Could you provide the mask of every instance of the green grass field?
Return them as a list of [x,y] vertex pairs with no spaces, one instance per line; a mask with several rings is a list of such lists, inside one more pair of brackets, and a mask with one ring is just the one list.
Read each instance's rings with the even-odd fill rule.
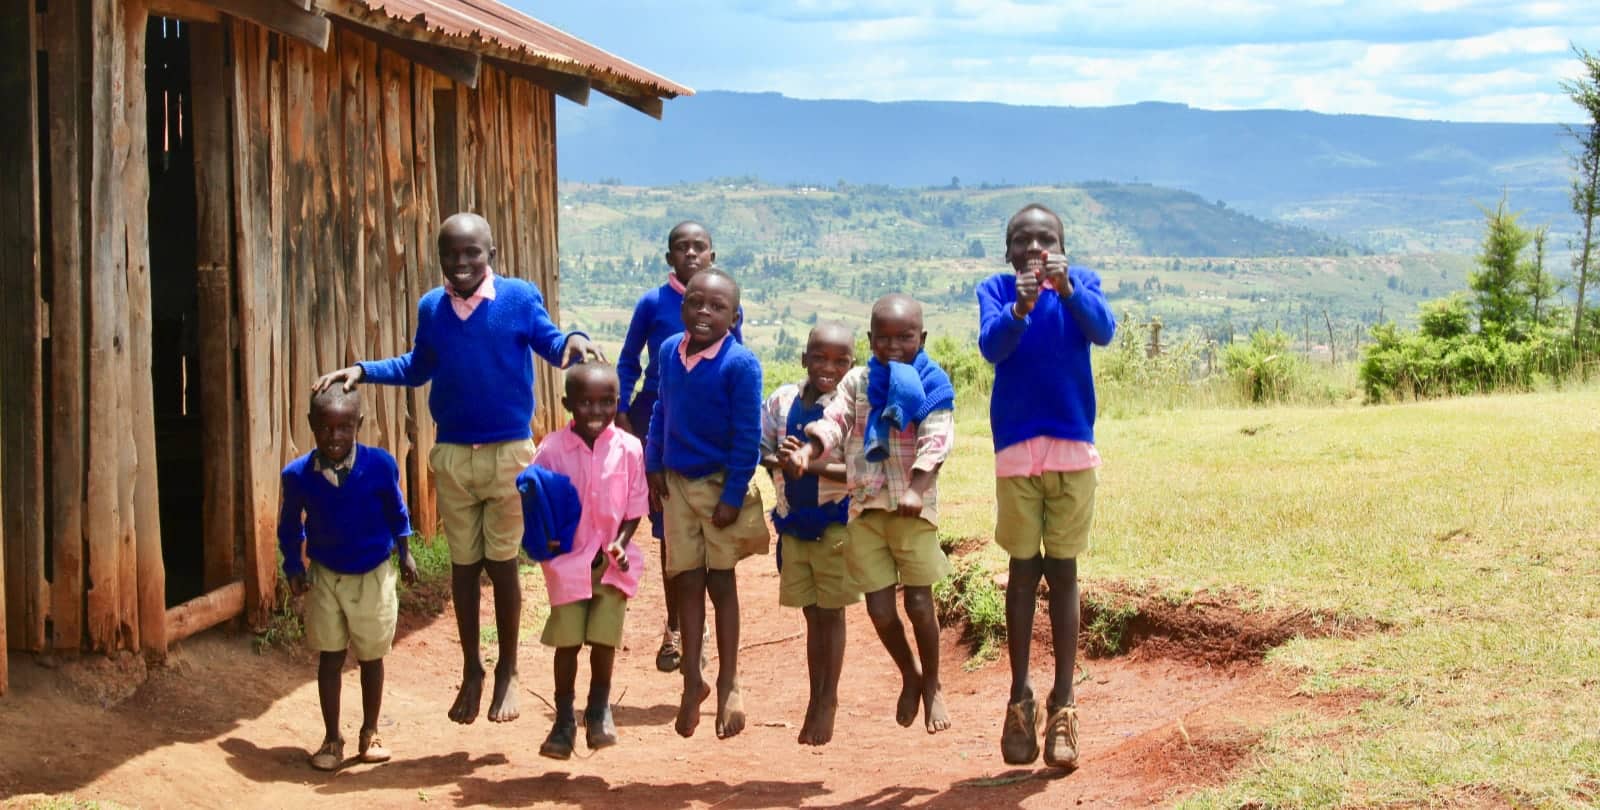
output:
[[[1346,721],[1296,714],[1273,726],[1230,783],[1185,799],[1184,807],[1440,805],[1492,797],[1493,805],[1590,806],[1600,801],[1600,468],[1600,389],[1470,398],[1383,407],[1200,409],[1100,421],[1096,437],[1104,458],[1092,552],[1079,563],[1088,591],[1114,580],[1178,601],[1200,591],[1243,589],[1251,609],[1300,608],[1377,622],[1386,629],[1351,638],[1296,639],[1268,653],[1268,665],[1289,672],[1308,695],[1348,690],[1371,697]],[[992,530],[992,459],[984,402],[964,401],[960,406],[958,449],[941,476],[943,533],[954,538],[987,537]],[[999,571],[1004,555],[984,543],[979,563]]]

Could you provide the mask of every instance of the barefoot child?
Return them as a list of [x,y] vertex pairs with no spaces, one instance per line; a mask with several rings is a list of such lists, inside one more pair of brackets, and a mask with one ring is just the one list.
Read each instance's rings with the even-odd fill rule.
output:
[[780,454],[784,438],[804,439],[804,426],[821,418],[840,381],[854,364],[854,334],[841,324],[822,323],[812,329],[801,360],[808,376],[802,384],[785,384],[768,397],[762,419],[762,463],[772,474],[778,502],[772,520],[780,535],[780,605],[802,608],[806,622],[810,696],[798,743],[824,746],[832,738],[846,638],[844,608],[861,600],[861,594],[847,574],[844,553],[849,503],[843,454],[838,447],[811,462],[801,476],[791,478],[782,471]]
[[496,275],[491,269],[497,254],[489,224],[476,214],[460,213],[445,220],[438,233],[439,256],[445,284],[426,293],[419,302],[413,350],[397,358],[363,362],[322,376],[313,388],[319,392],[336,385],[349,389],[359,382],[419,386],[432,381],[428,408],[437,425],[437,443],[428,459],[437,485],[437,507],[450,548],[452,564],[452,597],[463,656],[463,681],[448,716],[457,723],[472,723],[478,715],[485,672],[479,649],[480,574],[487,572],[493,586],[499,653],[488,719],[504,723],[518,718],[515,689],[521,598],[516,559],[523,530],[516,478],[531,461],[534,449],[530,427],[534,409],[533,354],[558,367],[600,353],[582,332],[563,333],[551,319],[538,288],[528,281]]
[[563,406],[573,415],[568,427],[544,437],[533,464],[566,476],[578,491],[582,510],[571,551],[542,563],[551,609],[540,642],[554,648],[556,722],[540,749],[541,756],[567,760],[572,754],[576,734],[575,683],[580,648],[589,643],[591,678],[584,718],[587,745],[591,752],[617,743],[609,699],[615,653],[621,642],[627,601],[635,594],[644,562],[640,549],[630,541],[649,504],[642,447],[636,438],[614,426],[619,390],[615,368],[590,362],[572,367],[566,374]]
[[[709,231],[699,222],[683,221],[669,231],[665,259],[671,270],[664,284],[645,293],[637,302],[617,363],[622,400],[616,424],[644,441],[648,433],[651,412],[657,397],[661,365],[658,359],[661,344],[666,338],[685,331],[681,310],[685,287],[697,272],[714,264],[716,256]],[[666,624],[656,659],[657,669],[663,672],[676,671],[681,655],[681,638],[677,605],[671,594],[663,548],[661,567],[666,605]],[[651,512],[651,534],[660,542],[664,537],[661,513]],[[735,319],[730,331],[734,340],[741,342],[742,311]],[[648,353],[648,364],[641,369],[641,353]],[[642,377],[642,385],[636,395],[633,390]]]
[[1089,344],[1108,345],[1116,326],[1095,272],[1067,264],[1063,251],[1064,229],[1056,213],[1034,203],[1019,210],[1006,225],[1006,256],[1015,272],[992,275],[978,286],[981,354],[996,366],[990,408],[996,458],[997,542],[1011,557],[1005,600],[1012,685],[1001,738],[1002,757],[1007,764],[1029,764],[1038,756],[1038,710],[1027,672],[1040,576],[1047,580],[1055,666],[1053,686],[1046,706],[1045,763],[1070,770],[1078,761],[1078,728],[1073,687],[1079,613],[1076,558],[1087,549],[1100,458],[1092,441],[1096,409]]
[[[319,652],[318,691],[325,728],[324,742],[309,761],[318,770],[333,771],[343,763],[344,740],[340,732],[341,672],[349,646],[354,648],[359,663],[363,718],[359,736],[358,761],[386,762],[391,755],[377,735],[384,676],[383,660],[393,642],[398,608],[394,567],[390,563],[390,552],[397,548],[401,576],[408,585],[417,582],[417,571],[406,544],[411,531],[395,459],[383,449],[357,444],[355,438],[362,421],[360,393],[335,387],[312,396],[308,417],[317,448],[287,465],[281,475],[282,498],[278,530],[284,572],[295,595],[307,594],[304,617],[308,644]],[[302,548],[311,561],[309,573],[302,561]]]
[[733,737],[744,728],[745,718],[738,682],[739,611],[734,565],[744,557],[767,552],[770,540],[759,494],[751,482],[760,458],[762,372],[757,358],[740,343],[727,339],[739,305],[739,287],[730,276],[714,268],[701,271],[688,283],[681,312],[686,331],[663,342],[659,398],[651,418],[646,455],[651,507],[664,510],[666,567],[679,608],[684,644],[681,666],[683,691],[675,726],[680,736],[692,736],[699,722],[699,704],[710,695],[700,664],[707,593],[714,607],[719,664],[716,733],[719,738]]
[[[844,550],[851,578],[866,592],[867,608],[879,637],[902,674],[903,685],[896,706],[896,720],[904,727],[915,721],[920,701],[928,734],[950,727],[939,680],[939,630],[930,587],[952,569],[937,539],[937,475],[950,450],[954,435],[954,390],[945,372],[922,350],[926,337],[921,306],[906,294],[891,294],[878,300],[871,311],[869,342],[874,355],[867,367],[854,369],[842,379],[823,419],[808,425],[809,442],[790,442],[786,463],[791,473],[807,468],[813,459],[843,443],[847,465],[850,499],[849,539]],[[915,636],[920,664],[912,654],[895,605],[895,584],[903,585],[905,610]]]

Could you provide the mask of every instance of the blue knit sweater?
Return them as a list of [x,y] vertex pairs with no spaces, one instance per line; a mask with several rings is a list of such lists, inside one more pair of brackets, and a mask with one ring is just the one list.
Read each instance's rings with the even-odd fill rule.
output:
[[995,451],[1035,437],[1045,436],[1093,443],[1096,408],[1089,344],[1108,345],[1115,331],[1115,320],[1101,289],[1099,275],[1088,269],[1071,265],[1068,271],[1073,290],[1066,298],[1051,290],[1042,291],[1032,311],[1024,319],[1015,319],[1012,307],[1017,298],[1015,273],[1000,273],[983,280],[976,289],[980,310],[979,346],[983,356],[996,366],[990,406]]
[[335,487],[313,463],[314,451],[291,461],[281,473],[281,503],[278,531],[284,574],[291,577],[305,573],[301,557],[302,544],[308,557],[335,572],[361,575],[388,561],[396,538],[411,535],[408,511],[400,489],[396,460],[384,449],[357,444],[355,461],[343,485]]
[[528,281],[496,275],[494,299],[482,301],[465,322],[456,315],[443,286],[427,292],[419,303],[414,347],[410,352],[392,359],[361,362],[365,382],[417,386],[432,381],[428,407],[437,425],[437,441],[445,443],[482,444],[530,438],[534,404],[534,352],[558,368],[563,363],[562,351],[571,333],[563,333],[550,317],[539,289]]
[[741,344],[730,340],[724,343],[717,356],[700,360],[692,372],[676,357],[683,334],[668,337],[661,345],[662,368],[658,399],[651,419],[646,450],[647,472],[670,470],[691,479],[726,471],[726,477],[721,502],[737,507],[742,506],[749,483],[760,461],[762,393],[762,371],[757,357]]
[[[617,363],[621,397],[619,412],[627,412],[635,393],[634,389],[642,374],[643,384],[640,394],[657,392],[660,373],[659,352],[661,344],[666,338],[684,331],[681,310],[684,297],[667,282],[641,296],[635,308]],[[734,340],[742,343],[741,325],[743,313],[741,306],[731,332]],[[641,369],[641,353],[647,353],[647,364]]]

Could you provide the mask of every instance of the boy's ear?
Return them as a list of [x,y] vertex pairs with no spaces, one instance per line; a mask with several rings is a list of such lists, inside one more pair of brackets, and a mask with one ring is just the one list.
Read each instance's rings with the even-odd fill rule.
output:
[[672,252],[670,249],[663,254],[664,260],[669,266],[676,270],[675,266],[672,259]]
[[492,244],[487,251],[487,257],[488,263],[493,264],[498,254],[498,247]]
[[715,265],[716,254],[714,248],[708,252],[706,260],[704,264],[708,267]]

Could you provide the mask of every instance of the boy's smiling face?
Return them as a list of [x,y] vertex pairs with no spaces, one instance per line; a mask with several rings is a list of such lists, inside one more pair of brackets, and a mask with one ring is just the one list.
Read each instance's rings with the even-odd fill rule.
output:
[[808,383],[818,394],[827,394],[834,391],[839,382],[854,364],[853,338],[848,329],[836,325],[815,327],[812,331],[806,348],[801,357],[802,364],[806,370]]
[[597,437],[615,420],[619,401],[619,382],[614,367],[595,364],[584,364],[574,368],[567,373],[562,404],[572,415],[574,432],[587,443],[592,446]]
[[487,223],[474,215],[456,215],[448,219],[440,228],[438,239],[439,256],[441,269],[452,294],[467,299],[480,287],[497,254]]
[[688,282],[681,310],[681,316],[685,326],[685,340],[692,352],[703,349],[719,340],[729,332],[739,305],[738,288],[731,279],[719,273],[699,272]]
[[1046,211],[1030,207],[1020,212],[1011,219],[1007,229],[1006,257],[1017,273],[1034,271],[1042,268],[1042,254],[1060,255],[1063,250],[1062,241],[1063,237],[1061,223]]
[[869,342],[875,358],[884,363],[892,362],[911,363],[920,352],[926,339],[921,308],[915,301],[907,296],[887,296],[874,305],[871,316],[869,335]]
[[314,402],[308,416],[318,453],[326,461],[336,463],[343,461],[352,450],[363,419],[360,408],[360,400],[354,396],[328,401]]
[[716,259],[710,236],[703,226],[693,222],[680,225],[669,234],[669,249],[666,255],[666,261],[673,270],[680,282],[686,284],[701,270],[712,265]]

